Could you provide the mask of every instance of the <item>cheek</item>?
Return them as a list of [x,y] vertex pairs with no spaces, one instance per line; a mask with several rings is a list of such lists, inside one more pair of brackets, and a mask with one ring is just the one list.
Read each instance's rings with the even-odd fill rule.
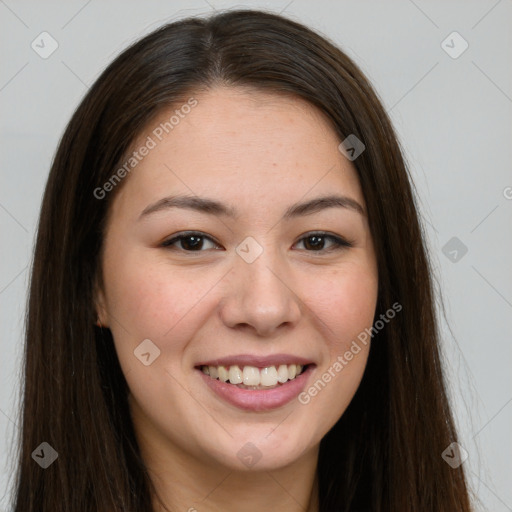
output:
[[[168,264],[148,258],[144,252],[135,252],[110,258],[115,264],[105,265],[108,312],[117,355],[132,395],[149,416],[162,408],[162,396],[176,405],[183,390],[172,376],[180,372],[186,348],[204,317],[200,300],[214,284],[213,276],[202,279],[191,278],[190,272],[172,270]],[[144,363],[143,356],[146,352],[150,354]]]
[[317,279],[310,305],[318,319],[317,326],[323,331],[325,344],[324,357],[309,385],[299,397],[299,402],[306,406],[309,417],[319,418],[316,435],[322,435],[334,425],[344,413],[359,387],[367,362],[371,338],[365,334],[365,329],[371,328],[374,318],[378,285],[375,275],[364,271],[355,266],[338,272],[327,281]]
[[[213,284],[208,285],[209,278],[194,282],[190,275],[184,278],[184,272],[172,271],[166,263],[149,261],[140,253],[116,258],[116,266],[105,265],[105,274],[108,278],[106,285],[109,320],[117,353],[125,375],[131,374],[132,380],[142,375],[143,379],[150,378],[147,382],[139,385],[158,385],[151,380],[156,377],[157,371],[178,369],[182,361],[185,348],[202,320],[200,299]],[[150,340],[157,348],[153,348],[158,357],[149,367],[145,367],[136,357],[138,348],[144,340]]]
[[346,266],[327,275],[319,274],[317,278],[308,280],[310,291],[308,305],[323,322],[325,329],[325,337],[331,341],[331,352],[337,352],[343,350],[345,345],[357,337],[357,335],[372,324],[374,317],[377,299],[378,287],[377,275],[366,266],[355,263]]
[[107,288],[108,295],[109,313],[129,332],[139,337],[153,337],[157,339],[163,338],[166,333],[170,334],[179,323],[181,331],[191,322],[192,318],[187,318],[187,322],[180,322],[200,299],[207,288],[207,282],[191,279],[190,272],[186,278],[183,271],[179,272],[173,270],[163,262],[148,261],[144,254],[118,259],[115,268],[106,269],[106,273],[110,270],[111,279]]
[[365,334],[365,329],[370,329],[373,324],[378,290],[378,280],[375,272],[369,271],[369,267],[354,263],[323,277],[319,275],[317,279],[308,278],[312,291],[308,305],[319,320],[316,325],[323,331],[325,344],[325,357],[309,387],[302,396],[301,403],[311,405],[315,415],[322,419],[322,424],[332,426],[343,413],[352,399],[358,387],[365,369],[370,346],[370,337]]

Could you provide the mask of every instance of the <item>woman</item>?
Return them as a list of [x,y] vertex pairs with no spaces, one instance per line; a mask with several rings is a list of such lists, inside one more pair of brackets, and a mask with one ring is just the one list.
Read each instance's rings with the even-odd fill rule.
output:
[[27,330],[22,440],[14,508],[17,512],[54,511],[272,510],[291,511],[471,511],[463,465],[447,464],[441,454],[457,440],[441,369],[430,269],[408,174],[389,119],[367,79],[344,53],[306,27],[276,15],[254,11],[230,11],[205,19],[192,18],[166,25],[125,50],[100,76],[72,117],[56,154],[43,200],[31,283]]

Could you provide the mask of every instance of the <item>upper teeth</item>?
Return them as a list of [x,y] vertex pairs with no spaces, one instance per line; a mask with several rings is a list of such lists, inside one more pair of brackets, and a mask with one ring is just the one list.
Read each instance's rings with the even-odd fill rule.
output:
[[237,365],[233,365],[228,367],[222,366],[202,366],[201,370],[206,374],[213,378],[218,379],[224,382],[228,381],[232,384],[243,384],[249,386],[274,386],[278,383],[284,383],[288,380],[292,380],[302,372],[304,366],[294,364],[284,365],[270,366],[260,369],[253,366],[245,366],[241,368]]

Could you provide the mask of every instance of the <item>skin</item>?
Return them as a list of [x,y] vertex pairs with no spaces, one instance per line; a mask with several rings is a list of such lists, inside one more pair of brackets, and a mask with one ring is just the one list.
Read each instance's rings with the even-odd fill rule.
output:
[[[287,353],[309,358],[317,365],[307,384],[311,385],[346,352],[359,333],[373,324],[378,288],[377,263],[366,216],[347,208],[328,208],[305,216],[283,221],[282,215],[291,204],[335,193],[352,198],[366,208],[354,166],[337,150],[341,140],[322,113],[301,99],[242,88],[219,87],[193,95],[199,103],[150,151],[123,182],[112,203],[106,230],[102,266],[104,284],[96,299],[100,322],[111,329],[120,363],[130,389],[129,399],[136,434],[146,464],[161,500],[172,510],[223,511],[318,511],[315,476],[319,443],[345,411],[359,385],[367,360],[369,343],[305,406],[296,399],[273,411],[246,412],[223,401],[206,386],[194,366],[203,360],[238,354],[265,355]],[[174,193],[212,198],[238,209],[238,220],[177,208],[162,210],[139,218],[146,206]],[[199,231],[208,237],[199,251],[187,251],[178,240],[173,247],[162,247],[160,243],[185,230]],[[352,241],[353,247],[337,249],[328,238],[318,251],[306,236],[310,231],[325,231]],[[249,235],[263,247],[263,253],[250,265],[234,249]],[[148,338],[160,349],[160,355],[147,367],[134,354],[135,348]],[[249,441],[261,452],[261,459],[249,469],[236,454]],[[160,113],[133,145],[138,148],[157,125],[171,116],[177,106]],[[155,511],[163,509],[155,498]]]

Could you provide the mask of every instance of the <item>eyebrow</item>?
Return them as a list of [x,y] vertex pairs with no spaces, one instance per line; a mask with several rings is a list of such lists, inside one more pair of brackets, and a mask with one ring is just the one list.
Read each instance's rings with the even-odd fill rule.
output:
[[[156,212],[173,208],[179,208],[192,210],[210,215],[230,217],[236,220],[239,216],[237,210],[232,207],[215,200],[203,197],[193,196],[168,196],[157,201],[147,206],[139,216],[139,220],[147,216]],[[321,211],[328,208],[345,208],[356,212],[364,216],[365,212],[364,208],[355,200],[346,196],[334,195],[330,195],[312,199],[308,201],[294,204],[289,207],[285,212],[283,216],[285,220],[308,215]]]

